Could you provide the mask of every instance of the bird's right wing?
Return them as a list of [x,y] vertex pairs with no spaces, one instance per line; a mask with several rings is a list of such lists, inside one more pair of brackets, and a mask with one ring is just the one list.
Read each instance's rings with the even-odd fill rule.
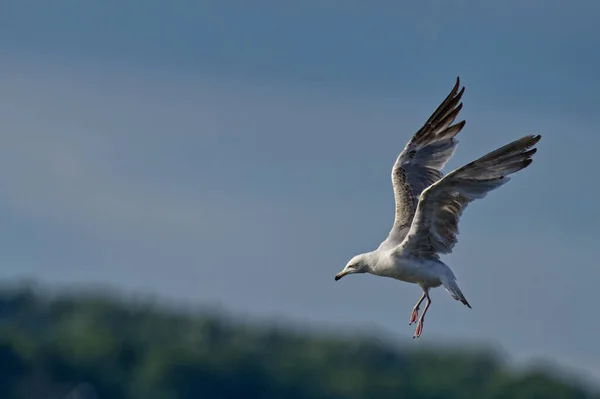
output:
[[485,197],[487,193],[510,181],[510,175],[530,165],[537,149],[532,147],[540,140],[541,136],[529,135],[504,146],[452,172],[422,192],[410,230],[397,250],[401,252],[423,257],[437,258],[439,254],[446,254],[451,252],[457,240],[459,218],[468,204],[474,200]]
[[460,80],[457,76],[456,82],[451,92],[424,124],[413,136],[399,155],[393,167],[391,175],[395,200],[395,217],[393,226],[387,238],[381,246],[396,246],[401,243],[410,228],[417,205],[418,199],[423,190],[444,176],[441,170],[454,153],[458,142],[454,137],[459,133],[465,124],[464,120],[453,125],[452,124],[462,108],[461,98],[464,92],[464,86],[459,92]]

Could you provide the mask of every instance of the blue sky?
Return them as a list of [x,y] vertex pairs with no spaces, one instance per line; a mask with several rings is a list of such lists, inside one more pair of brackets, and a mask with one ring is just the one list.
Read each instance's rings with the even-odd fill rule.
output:
[[600,59],[597,44],[600,3],[589,1],[472,2],[466,1],[381,2],[351,1],[256,2],[76,1],[59,2],[5,1],[0,4],[0,206],[3,276],[7,280],[33,277],[51,285],[90,283],[111,284],[124,290],[223,307],[234,314],[289,320],[307,327],[352,326],[404,339],[412,337],[408,316],[420,293],[418,287],[372,276],[349,277],[335,284],[333,277],[352,255],[375,248],[392,226],[393,204],[389,171],[400,149],[446,95],[458,74],[467,88],[461,115],[468,120],[457,153],[447,166],[450,170],[527,133],[543,135],[534,164],[499,190],[470,206],[461,219],[459,242],[454,253],[443,259],[453,268],[473,311],[436,289],[423,338],[410,344],[477,342],[497,344],[515,359],[551,358],[600,378],[599,321],[596,308],[598,206],[594,170],[600,138],[597,125]]

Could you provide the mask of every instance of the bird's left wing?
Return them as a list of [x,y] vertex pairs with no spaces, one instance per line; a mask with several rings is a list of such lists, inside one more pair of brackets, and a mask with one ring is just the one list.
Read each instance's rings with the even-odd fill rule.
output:
[[395,217],[393,226],[387,238],[381,245],[394,247],[402,242],[410,227],[417,205],[418,199],[423,190],[444,176],[441,170],[453,154],[458,143],[455,137],[465,125],[464,120],[456,124],[452,124],[462,108],[461,98],[464,92],[464,86],[459,92],[460,80],[457,76],[456,82],[450,93],[418,131],[413,136],[399,155],[393,167],[391,175],[395,200]]
[[459,219],[462,213],[469,203],[476,199],[484,198],[487,193],[510,181],[510,175],[530,165],[537,149],[532,147],[540,140],[541,136],[529,135],[504,146],[452,172],[423,191],[421,195],[411,227],[403,242],[399,245],[397,250],[417,256],[435,258],[440,254],[450,253],[457,241]]

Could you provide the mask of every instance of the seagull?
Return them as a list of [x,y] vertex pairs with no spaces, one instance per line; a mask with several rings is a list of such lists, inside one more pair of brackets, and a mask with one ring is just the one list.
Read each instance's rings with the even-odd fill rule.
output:
[[[409,324],[417,323],[413,338],[421,337],[423,329],[424,318],[431,304],[430,289],[443,285],[452,298],[471,308],[469,303],[458,286],[456,277],[450,267],[440,260],[440,254],[450,254],[457,241],[459,218],[469,203],[486,195],[509,181],[510,175],[529,166],[537,149],[533,148],[540,139],[541,135],[527,135],[451,172],[444,176],[441,170],[454,153],[458,142],[455,137],[465,125],[465,120],[453,124],[462,107],[461,98],[464,92],[464,86],[459,92],[460,80],[457,76],[455,87],[425,123],[413,136],[399,155],[393,166],[391,175],[395,200],[395,219],[389,235],[376,250],[354,256],[335,277],[336,281],[349,274],[368,273],[419,285],[423,293],[411,312]],[[425,299],[425,307],[419,318],[419,309]]]

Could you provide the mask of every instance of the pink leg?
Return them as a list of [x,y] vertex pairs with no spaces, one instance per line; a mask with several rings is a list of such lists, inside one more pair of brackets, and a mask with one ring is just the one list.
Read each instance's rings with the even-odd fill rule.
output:
[[419,308],[421,304],[426,297],[426,295],[427,294],[423,293],[420,299],[414,307],[412,311],[411,317],[409,323],[409,325],[411,325],[415,322],[417,321]]
[[418,321],[418,322],[413,339],[421,336],[423,328],[424,317],[430,306],[431,302],[430,298],[428,293],[425,293],[426,299],[426,304],[425,308]]

